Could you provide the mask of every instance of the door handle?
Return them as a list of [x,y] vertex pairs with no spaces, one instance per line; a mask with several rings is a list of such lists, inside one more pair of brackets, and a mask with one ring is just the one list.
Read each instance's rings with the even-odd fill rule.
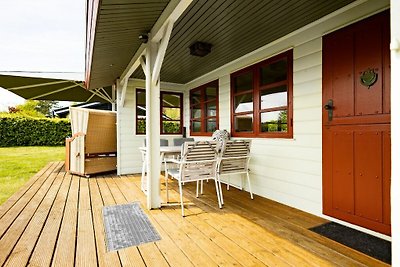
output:
[[324,105],[324,109],[328,111],[328,121],[332,121],[333,117],[333,111],[334,107],[333,104],[333,100],[331,99],[329,99],[327,103],[327,104]]

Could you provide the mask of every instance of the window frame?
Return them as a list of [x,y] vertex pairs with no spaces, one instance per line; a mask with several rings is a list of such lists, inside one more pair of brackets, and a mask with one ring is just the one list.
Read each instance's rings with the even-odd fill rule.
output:
[[[215,118],[216,122],[216,129],[219,129],[219,80],[216,80],[209,82],[198,87],[194,88],[189,91],[189,109],[190,113],[189,118],[190,136],[212,136],[213,132],[207,132],[207,126],[206,124],[208,119]],[[216,88],[216,98],[212,100],[205,100],[206,90],[205,89],[211,85]],[[206,105],[215,101],[216,105],[216,116],[207,116],[207,110]],[[192,111],[193,107],[200,105],[201,114],[199,119],[192,119]],[[193,104],[192,101],[192,94],[197,91],[200,91],[201,98],[199,103]],[[192,126],[193,121],[201,121],[201,132],[194,132]]]
[[[235,72],[230,75],[231,91],[230,90],[231,118],[231,133],[232,137],[241,137],[278,138],[293,138],[293,50],[290,50]],[[262,132],[260,128],[261,126],[261,113],[268,112],[278,111],[281,110],[287,110],[287,132]],[[279,61],[286,58],[287,62],[287,75],[286,80],[272,83],[265,85],[260,85],[260,69],[263,67]],[[283,106],[264,109],[261,109],[261,94],[263,90],[275,88],[281,85],[287,85],[287,106]],[[239,113],[235,113],[235,97],[239,95],[247,94],[252,93],[253,99],[253,110]],[[251,132],[235,132],[235,116],[246,115],[250,113],[253,117],[253,128]],[[235,93],[235,78],[246,73],[253,73],[252,89]]]
[[[183,103],[183,98],[184,96],[182,92],[164,91],[160,91],[160,115],[159,113],[160,119],[160,135],[182,135],[183,133],[183,108],[184,110]],[[175,95],[179,95],[180,97],[180,108],[179,106],[180,112],[180,128],[178,133],[163,133],[163,103],[162,99],[165,94]],[[137,113],[138,107],[138,103],[137,101],[138,97],[138,93],[141,92],[145,93],[147,91],[144,89],[140,88],[136,88],[135,97],[136,95],[135,110],[135,120],[136,124],[135,127],[135,131],[136,135],[145,135],[146,133],[147,132],[142,133],[138,133],[138,120],[139,122],[138,115],[138,111]],[[176,121],[178,120],[173,120]]]

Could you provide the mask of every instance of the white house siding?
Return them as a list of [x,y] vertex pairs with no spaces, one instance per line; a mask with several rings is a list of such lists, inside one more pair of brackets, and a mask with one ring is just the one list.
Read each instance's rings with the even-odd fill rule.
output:
[[[136,107],[135,109],[136,102],[135,98],[136,92],[136,88],[143,89],[145,88],[145,80],[130,79],[126,91],[125,103],[124,106],[118,105],[117,110],[117,123],[118,147],[117,174],[121,175],[126,174],[139,173],[141,172],[142,162],[141,155],[139,149],[143,144],[146,135],[136,135]],[[165,91],[182,92],[183,90],[183,86],[178,84],[166,83],[161,83],[161,90]],[[175,135],[162,135],[162,138],[168,139],[171,144],[173,138],[178,137]],[[121,92],[119,88],[117,92],[117,99],[120,99]],[[185,94],[183,99],[187,98]]]
[[[350,5],[292,33],[247,55],[187,84],[186,91],[219,78],[219,121],[220,129],[230,130],[230,74],[245,67],[266,59],[289,49],[293,49],[293,122],[294,126],[293,139],[265,138],[255,138],[252,145],[251,176],[253,190],[256,194],[320,216],[322,216],[322,36],[328,33],[389,8],[389,1],[372,1],[357,1]],[[186,105],[186,114],[190,114],[188,105]],[[187,115],[185,124],[189,126],[189,119]]]

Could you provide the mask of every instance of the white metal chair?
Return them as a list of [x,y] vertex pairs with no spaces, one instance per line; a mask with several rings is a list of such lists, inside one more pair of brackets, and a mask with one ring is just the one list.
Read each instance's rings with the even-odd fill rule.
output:
[[[224,175],[228,175],[227,186],[228,191],[230,186],[238,187],[230,183],[230,175],[239,174],[246,174],[250,193],[251,199],[253,199],[253,195],[251,187],[250,179],[249,174],[249,167],[251,140],[232,140],[224,142],[222,149],[217,170],[218,179],[220,182],[220,176]],[[243,191],[243,181],[242,176],[240,180],[240,185],[239,189]],[[222,190],[220,189],[220,190],[222,194]],[[223,199],[222,202],[223,205]]]
[[[166,174],[166,180],[168,183],[168,175],[169,175],[178,180],[180,195],[180,201],[182,212],[182,216],[184,216],[183,194],[182,187],[183,183],[192,182],[197,182],[196,193],[196,197],[198,197],[199,189],[199,182],[208,179],[214,179],[219,208],[222,208],[222,192],[220,192],[220,186],[216,172],[218,157],[218,151],[217,142],[197,141],[199,142],[184,142],[180,160],[176,159],[171,161],[179,165],[177,169],[167,169]],[[167,203],[168,201],[168,193],[167,195]]]
[[174,138],[173,141],[173,145],[176,146],[180,146],[184,143],[187,142],[191,142],[195,141],[194,138],[185,138],[181,137],[183,138]]

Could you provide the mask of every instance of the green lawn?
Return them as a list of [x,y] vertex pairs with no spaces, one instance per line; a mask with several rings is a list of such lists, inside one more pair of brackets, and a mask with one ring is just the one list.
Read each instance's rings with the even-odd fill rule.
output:
[[55,161],[63,161],[65,158],[65,147],[12,147],[8,148],[0,148],[0,205],[3,203],[13,194],[31,177],[45,166],[48,162]]

